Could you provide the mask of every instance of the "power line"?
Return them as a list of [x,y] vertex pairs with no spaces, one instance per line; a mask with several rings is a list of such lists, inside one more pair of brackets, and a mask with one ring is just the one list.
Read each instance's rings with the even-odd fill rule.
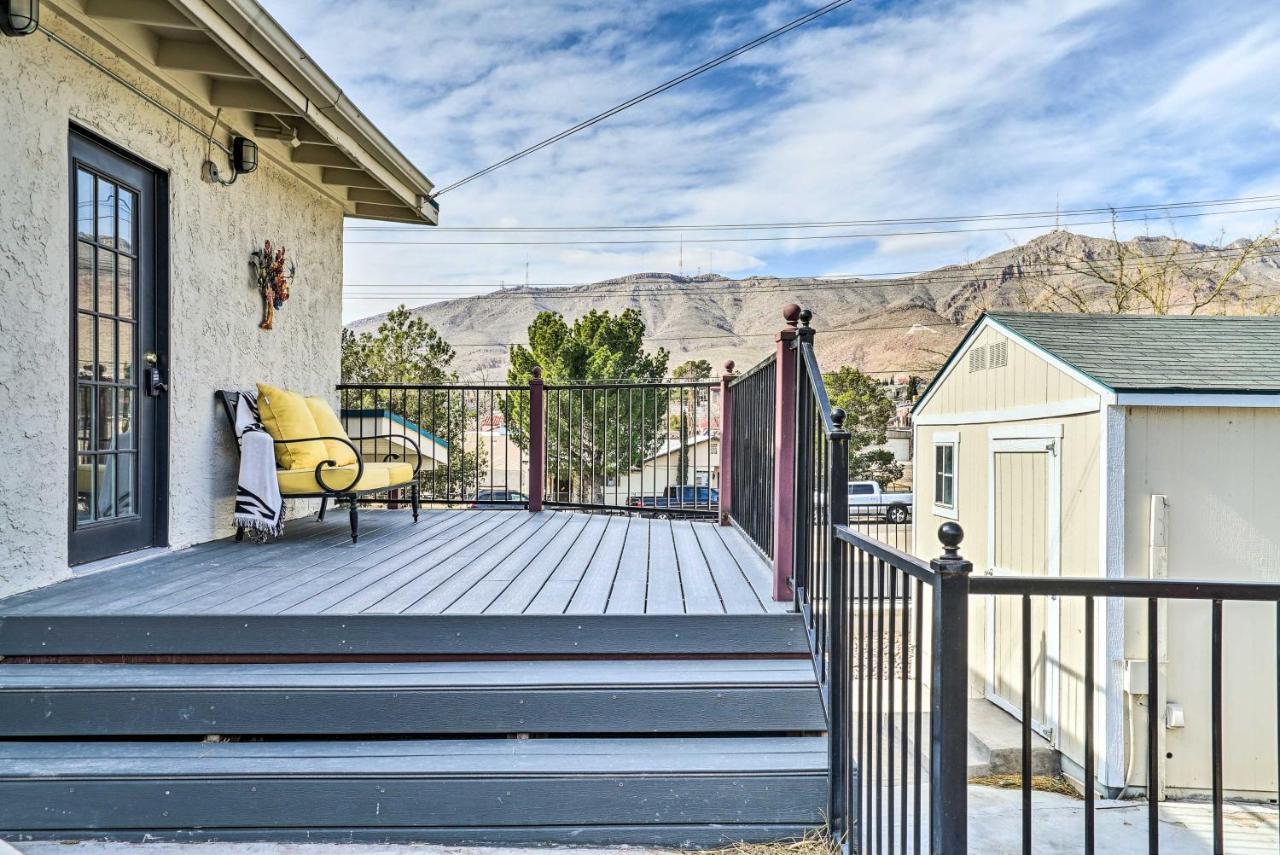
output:
[[830,227],[854,227],[884,225],[902,225],[1032,219],[1055,219],[1103,214],[1171,210],[1201,207],[1215,207],[1280,201],[1280,194],[1119,206],[1105,206],[1058,211],[1037,211],[982,214],[817,221],[790,221],[758,223],[556,226],[436,226],[388,225],[349,225],[344,228],[348,231],[394,232],[420,232],[426,234],[445,232],[486,232],[509,233],[705,231],[806,229]]
[[[649,282],[646,287],[595,290],[587,294],[567,289],[587,288],[596,283],[537,283],[533,288],[566,289],[566,293],[555,293],[548,291],[498,290],[483,294],[461,295],[455,299],[562,299],[578,301],[609,296],[661,296],[691,294],[745,293],[902,288],[966,283],[983,274],[1000,274],[1010,270],[1011,264],[960,265],[940,270],[906,271],[840,275],[811,282],[766,279],[718,281],[664,285]],[[1077,261],[1074,268],[1066,262],[1046,263],[1029,272],[1016,271],[1010,275],[1023,279],[1039,275],[1086,273],[1090,270],[1116,271],[1125,263],[1117,259],[1093,260],[1090,268],[1084,268],[1086,261]],[[1247,250],[1222,249],[1208,252],[1190,251],[1146,258],[1155,262],[1188,260],[1207,261],[1224,261],[1245,254]],[[500,289],[508,286],[496,284],[466,284],[454,286],[446,285],[417,287],[455,287]],[[412,288],[416,286],[351,285],[345,290],[382,288],[390,292],[397,287]],[[1257,252],[1256,258],[1280,257],[1280,250]],[[438,295],[405,295],[385,297],[385,299],[412,299]],[[351,295],[361,299],[384,299],[375,295]],[[874,277],[904,277],[877,281]]]
[[[876,238],[1045,229],[1047,224],[1025,225],[1008,225],[967,228],[848,233],[821,235],[783,235],[755,237],[692,238],[678,240],[662,238],[524,241],[492,240],[458,241],[344,240],[344,245],[391,245],[436,247],[445,246],[562,246],[595,245],[725,244],[793,241],[872,239]],[[1247,213],[1280,210],[1280,206],[1265,206],[1224,211],[1205,211],[1170,215],[1161,219],[1189,219],[1224,213]],[[1073,222],[1072,227],[1118,223],[1149,221],[1148,217],[1119,217],[1111,219]]]
[[[968,324],[960,324],[948,322],[934,323],[922,323],[824,328],[817,331],[821,333],[885,331],[968,326]],[[735,334],[731,333],[684,336],[644,336],[644,342],[686,341],[697,340],[732,339],[738,340],[747,338],[774,337],[777,332],[747,333]],[[478,348],[497,347],[528,346],[528,342],[512,342],[490,341],[488,342],[449,342],[451,347],[471,347]]]
[[719,66],[749,51],[813,21],[853,1],[851,0],[835,0],[786,24],[663,83],[554,135],[530,146],[434,192],[431,196],[437,197],[549,146]]

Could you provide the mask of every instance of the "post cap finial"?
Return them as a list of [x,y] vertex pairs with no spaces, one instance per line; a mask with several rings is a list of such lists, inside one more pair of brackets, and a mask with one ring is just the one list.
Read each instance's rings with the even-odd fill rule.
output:
[[939,527],[938,534],[939,540],[943,546],[944,558],[959,558],[959,546],[964,538],[964,531],[958,522],[949,521],[944,523]]
[[801,314],[801,308],[798,304],[790,303],[783,308],[783,317],[787,324],[792,327],[796,326]]
[[813,316],[812,311],[806,308],[801,311],[799,315],[799,321],[805,328],[809,327]]
[[726,373],[731,374],[734,372],[735,366],[735,361],[731,359],[724,362],[724,368]]
[[533,379],[542,379],[542,368],[535,365],[532,369],[531,374]]
[[831,415],[834,426],[838,430],[842,429],[847,415],[845,410],[839,407],[834,407],[832,411]]

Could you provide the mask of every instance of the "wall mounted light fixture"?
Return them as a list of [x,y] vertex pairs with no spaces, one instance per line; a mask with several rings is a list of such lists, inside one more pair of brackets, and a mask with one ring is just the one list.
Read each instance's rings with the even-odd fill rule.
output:
[[0,0],[0,26],[0,32],[7,36],[14,37],[29,35],[36,32],[39,28],[39,0]]
[[258,167],[258,147],[255,142],[247,138],[235,135],[232,139],[230,158],[230,178],[223,178],[221,169],[211,160],[206,160],[203,165],[203,176],[206,181],[227,186],[233,184],[240,175],[254,172]]

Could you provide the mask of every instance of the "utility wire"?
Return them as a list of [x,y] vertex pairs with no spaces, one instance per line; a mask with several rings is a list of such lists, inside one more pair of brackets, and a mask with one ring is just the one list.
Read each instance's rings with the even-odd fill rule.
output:
[[442,232],[550,233],[563,232],[635,232],[772,230],[891,225],[914,225],[1032,219],[1058,219],[1112,213],[1116,214],[1204,207],[1219,207],[1280,201],[1280,193],[1256,196],[1118,206],[1108,206],[1057,211],[1036,211],[983,214],[818,221],[788,221],[764,223],[560,226],[440,226],[384,225],[346,225],[346,231],[395,232],[420,232],[427,235]]
[[[446,246],[565,246],[592,245],[726,244],[793,241],[872,239],[887,237],[922,236],[951,234],[1045,229],[1047,224],[983,226],[968,228],[867,232],[815,235],[784,235],[776,236],[672,239],[662,238],[525,241],[493,240],[455,241],[344,240],[345,245],[390,245],[435,247]],[[1225,213],[1247,213],[1280,210],[1280,206],[1265,206],[1224,211],[1205,211],[1170,215],[1160,220],[1190,219]],[[1112,219],[1072,222],[1071,226],[1105,225],[1115,223],[1150,221],[1149,217],[1117,217]]]
[[851,0],[835,0],[786,24],[688,71],[647,91],[505,158],[434,192],[431,197],[435,198],[549,146],[719,66],[749,51],[813,21],[853,1]]
[[[505,289],[482,294],[454,295],[454,299],[556,299],[581,300],[612,296],[636,296],[705,295],[723,293],[747,294],[778,292],[899,288],[963,284],[985,275],[1009,274],[1012,278],[1025,279],[1045,275],[1116,271],[1125,265],[1136,264],[1135,260],[1106,259],[1089,262],[1077,261],[1074,267],[1064,262],[1047,263],[1025,272],[1010,264],[992,265],[960,265],[936,271],[906,271],[893,273],[845,274],[840,278],[825,278],[810,282],[798,282],[772,278],[698,283],[676,283],[666,286],[649,283],[645,287],[602,289],[584,293],[567,289],[589,288],[593,283],[539,283],[529,288],[565,289],[565,293],[516,289],[511,286],[475,284],[461,285],[417,286],[449,288],[453,287]],[[1185,252],[1145,258],[1150,263],[1173,261],[1229,261],[1248,251],[1223,249],[1215,252]],[[351,294],[358,299],[414,299],[422,296],[408,293],[395,297],[394,290],[401,287],[407,290],[416,286],[352,285],[344,290],[384,289],[388,296]],[[1280,257],[1280,249],[1255,253],[1257,259]],[[858,277],[896,276],[905,278],[882,280]]]

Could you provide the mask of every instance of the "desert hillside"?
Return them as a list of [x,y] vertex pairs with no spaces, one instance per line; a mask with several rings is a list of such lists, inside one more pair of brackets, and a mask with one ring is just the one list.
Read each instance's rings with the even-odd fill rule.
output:
[[[1150,312],[1153,299],[1174,313],[1187,313],[1214,289],[1214,283],[1245,254],[1247,258],[1213,302],[1196,310],[1204,314],[1280,312],[1280,256],[1274,247],[1266,252],[1245,252],[1245,241],[1217,247],[1159,238],[1137,238],[1118,246],[1112,241],[1056,231],[977,261],[898,279],[830,279],[754,277],[737,280],[711,275],[684,277],[667,273],[643,273],[570,288],[510,288],[491,294],[434,303],[413,309],[439,330],[458,350],[456,366],[461,378],[498,380],[505,377],[508,342],[524,342],[527,327],[539,311],[550,310],[573,317],[591,310],[639,309],[647,327],[651,346],[670,350],[672,367],[689,358],[705,358],[717,367],[730,358],[745,368],[767,354],[784,305],[793,301],[813,310],[820,357],[827,368],[851,363],[867,371],[930,374],[959,340],[969,323],[984,310],[1043,310],[1072,311],[1122,302],[1129,310]],[[351,323],[356,332],[376,327],[381,315]]]

